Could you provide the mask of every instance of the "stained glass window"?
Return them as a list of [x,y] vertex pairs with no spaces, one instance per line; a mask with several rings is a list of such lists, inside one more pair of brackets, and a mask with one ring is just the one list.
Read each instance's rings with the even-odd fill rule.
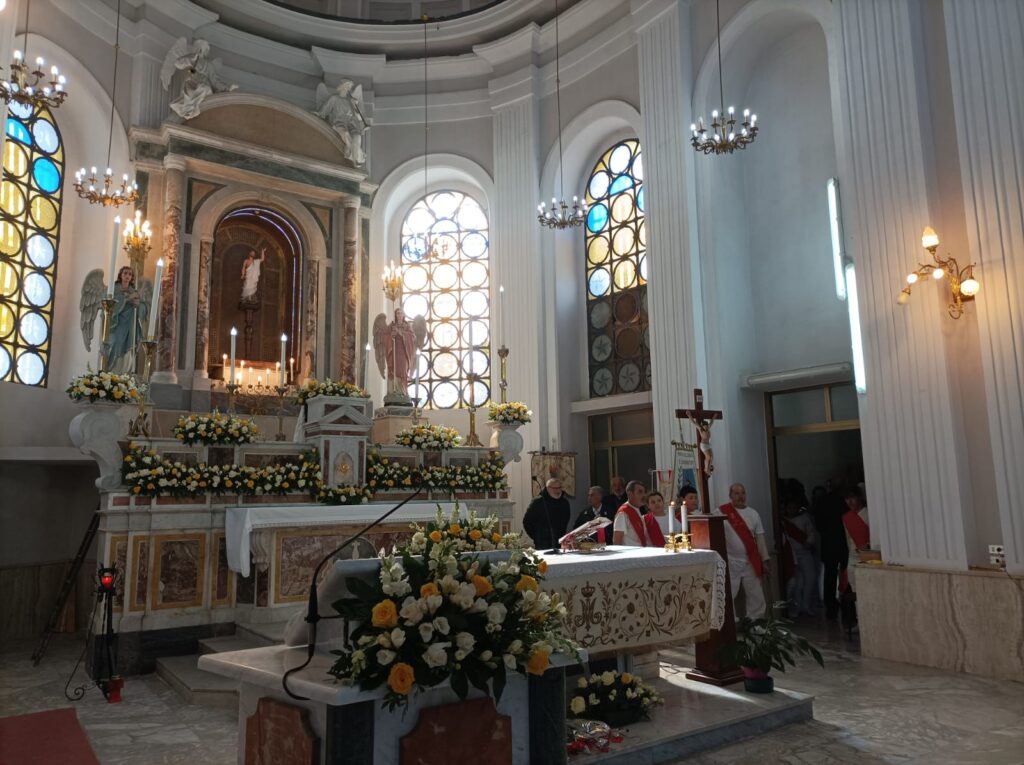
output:
[[472,371],[481,377],[475,385],[474,402],[479,407],[489,401],[489,252],[488,221],[484,211],[474,198],[456,191],[440,191],[426,196],[415,204],[404,221],[401,234],[403,307],[407,317],[424,316],[428,329],[425,347],[418,361],[418,378],[410,386],[409,395],[426,406],[442,409],[466,406],[472,403],[467,374]]
[[649,390],[651,386],[649,333],[647,305],[647,267],[644,193],[641,149],[638,139],[629,139],[616,144],[606,151],[596,164],[589,178],[586,195],[589,211],[585,226],[588,339],[588,361],[591,395],[598,396]]
[[0,381],[45,386],[47,382],[51,341],[62,182],[64,175],[64,154],[62,141],[51,111],[12,103],[8,112],[3,157],[3,177],[0,183]]

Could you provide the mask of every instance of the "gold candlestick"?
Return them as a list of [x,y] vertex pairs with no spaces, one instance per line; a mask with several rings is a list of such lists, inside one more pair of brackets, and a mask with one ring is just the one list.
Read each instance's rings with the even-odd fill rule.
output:
[[286,441],[286,436],[283,430],[284,403],[284,397],[288,390],[287,386],[278,385],[274,388],[278,395],[279,400],[278,421],[278,431],[275,437],[275,441]]
[[151,375],[151,366],[157,344],[155,340],[149,339],[141,342],[144,354],[143,373],[143,384],[141,388],[138,413],[137,417],[130,421],[129,426],[128,436],[150,438],[150,425],[146,410],[146,398],[149,388],[149,382]]
[[683,532],[684,533],[671,534],[665,535],[666,542],[665,547],[665,551],[675,553],[683,551],[691,551],[693,550],[689,533]]
[[480,377],[474,372],[469,372],[467,376],[470,385],[469,428],[469,433],[466,440],[465,445],[471,447],[479,447],[483,446],[478,437],[476,430],[476,417],[475,390],[475,384]]
[[507,361],[509,354],[509,348],[503,344],[498,350],[498,354],[500,359],[500,383],[499,381],[501,403],[507,403]]
[[105,297],[101,302],[104,313],[104,325],[101,356],[102,360],[100,371],[108,371],[109,363],[109,334],[113,311],[116,305],[116,299],[112,297]]
[[241,386],[235,383],[229,383],[224,386],[228,392],[228,403],[227,410],[229,414],[235,414],[235,397],[236,393]]

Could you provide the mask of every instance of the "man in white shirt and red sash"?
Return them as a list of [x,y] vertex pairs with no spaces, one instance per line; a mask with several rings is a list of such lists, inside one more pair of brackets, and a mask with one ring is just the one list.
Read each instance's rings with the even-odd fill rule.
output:
[[643,515],[642,509],[646,496],[646,488],[641,481],[630,481],[626,487],[627,501],[620,506],[615,516],[613,528],[613,544],[632,546],[664,546],[664,539],[656,519],[652,514]]
[[728,522],[725,527],[728,562],[732,594],[734,601],[738,593],[743,589],[746,616],[755,619],[765,616],[766,605],[762,583],[762,577],[767,571],[768,556],[763,525],[757,511],[746,504],[746,488],[737,482],[730,487],[730,502],[719,507],[719,511],[725,516]]

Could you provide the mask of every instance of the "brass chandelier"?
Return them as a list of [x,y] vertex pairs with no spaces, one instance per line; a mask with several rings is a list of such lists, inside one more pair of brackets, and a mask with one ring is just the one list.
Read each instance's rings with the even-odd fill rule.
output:
[[547,228],[559,230],[583,225],[588,212],[588,207],[584,201],[581,205],[578,196],[573,196],[571,207],[566,203],[564,196],[564,175],[562,133],[562,121],[560,103],[560,63],[559,40],[559,15],[558,0],[555,1],[556,100],[558,125],[559,167],[559,189],[562,199],[552,197],[550,211],[543,201],[538,205],[538,222]]
[[755,140],[758,131],[756,114],[751,114],[750,109],[744,109],[742,115],[743,120],[737,128],[737,119],[733,105],[725,109],[721,43],[720,0],[716,0],[717,39],[718,55],[718,68],[720,92],[720,108],[712,111],[710,125],[706,127],[702,115],[696,123],[690,125],[692,146],[695,150],[704,154],[730,154],[739,149],[743,149]]
[[972,263],[962,268],[952,256],[945,258],[938,257],[939,237],[931,227],[926,227],[921,236],[921,246],[929,252],[934,262],[921,265],[906,277],[907,284],[901,291],[897,299],[899,305],[905,305],[910,298],[912,287],[923,278],[931,277],[935,281],[947,280],[950,286],[951,300],[947,310],[951,318],[957,319],[962,316],[964,303],[974,300],[980,289],[980,284],[974,276],[973,271],[976,264]]
[[30,0],[26,0],[25,29],[25,52],[15,49],[10,67],[10,76],[0,81],[0,97],[7,103],[15,102],[29,107],[34,110],[44,108],[55,109],[63,103],[67,96],[65,75],[61,75],[57,66],[51,66],[48,80],[44,70],[45,62],[42,57],[35,58],[35,69],[30,68],[27,57],[29,26],[29,14]]
[[74,187],[78,195],[92,204],[100,204],[105,207],[116,207],[136,203],[140,197],[136,181],[129,182],[128,173],[122,175],[120,184],[115,185],[114,174],[110,166],[110,160],[116,99],[120,25],[121,17],[121,0],[118,0],[114,50],[112,91],[107,153],[107,168],[101,179],[97,177],[97,167],[92,167],[87,176],[85,167],[76,171]]

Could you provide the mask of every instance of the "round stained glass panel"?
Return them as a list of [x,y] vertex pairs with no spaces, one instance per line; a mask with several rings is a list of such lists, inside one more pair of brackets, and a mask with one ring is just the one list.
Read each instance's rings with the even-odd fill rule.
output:
[[605,295],[609,291],[611,279],[606,268],[598,268],[593,271],[588,280],[588,288],[591,295],[598,297]]
[[462,270],[462,280],[465,285],[471,287],[481,287],[486,283],[488,275],[486,266],[479,262],[473,262],[466,265]]
[[459,392],[457,387],[451,382],[442,382],[434,387],[431,398],[435,406],[442,409],[448,409],[454,407],[459,398]]
[[403,284],[406,291],[418,291],[424,288],[427,284],[428,277],[425,269],[420,266],[415,266],[404,269],[403,276]]
[[49,267],[54,262],[54,247],[52,241],[46,236],[37,234],[29,238],[27,247],[29,258],[36,267],[43,268]]
[[48,279],[41,274],[34,272],[25,277],[24,286],[24,294],[27,300],[33,305],[37,307],[44,307],[49,304],[52,296],[52,290]]
[[593,327],[597,329],[603,329],[611,318],[611,306],[605,301],[601,301],[592,303],[590,311],[590,322]]
[[458,359],[453,353],[447,352],[443,352],[436,355],[431,369],[436,377],[449,378],[456,374],[459,370],[459,363]]
[[469,316],[476,317],[481,317],[485,315],[487,311],[488,299],[485,293],[478,291],[474,291],[465,294],[462,303],[464,313]]
[[33,128],[33,135],[37,145],[40,149],[48,154],[54,153],[60,147],[60,140],[52,123],[51,122],[41,119],[37,120]]
[[57,214],[55,206],[51,200],[39,195],[35,195],[32,200],[32,217],[35,222],[41,229],[49,231],[55,227],[57,220]]
[[446,290],[454,289],[458,281],[458,273],[455,267],[449,264],[444,264],[434,268],[431,275],[432,286],[437,289]]
[[42,359],[36,352],[26,351],[20,354],[18,358],[17,367],[18,376],[21,382],[30,385],[38,385],[42,380],[45,369]]
[[14,314],[12,310],[8,305],[0,304],[0,339],[8,337],[12,332],[15,325]]
[[594,233],[598,233],[602,231],[607,223],[608,217],[608,208],[603,204],[596,204],[590,208],[587,217],[587,228]]
[[23,212],[25,208],[25,200],[24,195],[19,186],[13,182],[5,179],[0,185],[0,209],[14,217],[20,216]]
[[18,288],[18,275],[17,271],[13,265],[6,261],[0,260],[0,297],[6,298],[12,296]]
[[484,236],[478,233],[475,233],[464,236],[462,251],[468,258],[475,259],[486,256],[487,252],[487,241]]
[[25,343],[34,346],[42,345],[46,340],[48,336],[48,325],[43,316],[35,312],[28,312],[22,316],[20,323],[20,334]]
[[454,317],[458,310],[458,299],[451,293],[441,293],[435,297],[432,304],[433,314],[437,317],[444,319]]
[[[21,246],[21,233],[18,226],[13,222],[8,220],[0,221],[0,250],[3,254],[12,255],[19,253]],[[31,239],[30,242],[30,257],[32,257],[31,246]],[[52,246],[51,253],[50,262],[52,262]]]
[[12,102],[9,106],[9,110],[17,116],[26,120],[32,116],[33,108],[29,105],[17,102]]
[[598,236],[591,239],[588,245],[588,258],[591,264],[595,265],[599,265],[607,261],[609,253],[609,246],[608,239],[603,236]]
[[623,173],[629,165],[632,154],[628,145],[624,143],[617,146],[612,152],[608,162],[609,167],[612,173],[617,174]]
[[607,193],[609,185],[609,176],[607,172],[603,171],[597,171],[591,178],[588,188],[591,199],[597,199],[604,196]]
[[619,222],[625,221],[633,215],[634,209],[633,197],[629,194],[622,194],[616,198],[612,205],[612,217],[614,221]]
[[454,324],[447,322],[439,322],[434,325],[432,333],[433,342],[435,347],[442,349],[452,348],[456,345],[458,338],[458,331]]
[[616,265],[614,273],[614,281],[617,289],[627,289],[635,285],[636,277],[636,268],[634,264],[631,260],[623,260]]
[[34,164],[33,171],[33,175],[36,185],[43,191],[47,193],[53,193],[59,189],[61,180],[60,173],[54,162],[46,158],[37,158]]
[[409,317],[426,316],[428,312],[428,304],[426,298],[422,295],[409,295],[403,298],[403,307],[408,318]]
[[0,380],[6,379],[10,372],[11,368],[11,357],[6,348],[0,346]]

